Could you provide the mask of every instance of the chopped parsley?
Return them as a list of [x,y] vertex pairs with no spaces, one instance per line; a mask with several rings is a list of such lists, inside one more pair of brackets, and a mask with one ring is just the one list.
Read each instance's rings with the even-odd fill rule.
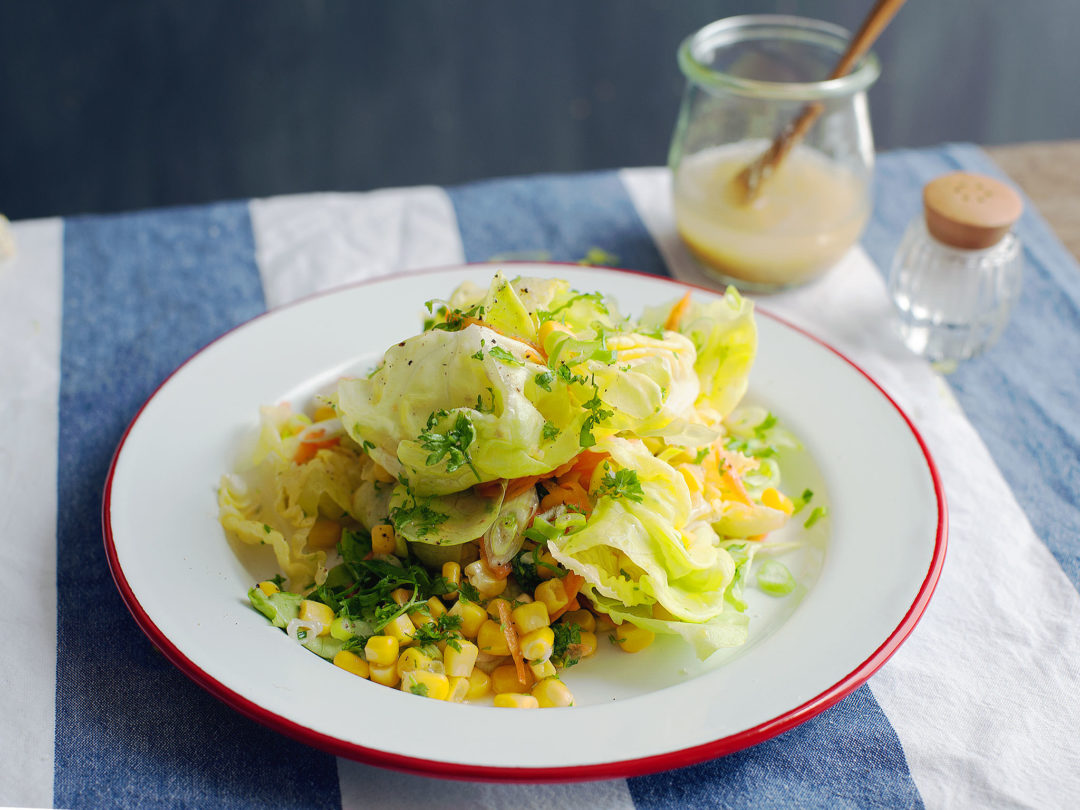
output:
[[428,696],[428,688],[424,683],[417,682],[410,685],[410,692],[415,695],[426,697]]
[[558,668],[566,668],[574,665],[579,662],[581,655],[581,627],[575,623],[567,622],[558,622],[552,626],[554,637],[553,649],[551,659],[552,664]]
[[614,411],[603,408],[603,403],[599,396],[599,386],[593,381],[594,394],[590,400],[584,403],[583,407],[590,412],[582,426],[579,437],[579,443],[581,447],[586,448],[594,446],[596,441],[592,433],[593,428],[606,419],[614,415]]
[[523,365],[523,362],[516,357],[509,351],[499,346],[492,346],[489,350],[489,355],[505,365],[518,366]]
[[543,429],[543,436],[545,440],[553,441],[559,435],[560,431],[556,426],[549,422],[545,422]]
[[814,525],[821,519],[827,516],[828,512],[827,507],[819,506],[814,508],[807,519],[804,523],[804,528],[810,528]]
[[644,494],[639,480],[636,471],[628,469],[620,469],[613,473],[606,469],[598,491],[599,497],[625,498],[639,503],[643,501]]
[[[482,320],[486,310],[482,305],[477,304],[467,310],[451,309],[445,305],[438,308],[436,315],[444,320],[438,322],[433,318],[425,321],[425,330],[432,329],[446,331],[459,331],[464,328],[466,319]],[[432,306],[438,299],[434,299],[425,303],[430,313],[432,310]]]
[[401,531],[402,527],[410,524],[417,534],[424,536],[431,534],[436,528],[449,519],[449,515],[435,510],[430,505],[430,499],[417,499],[406,484],[406,502],[399,506],[395,506],[390,510],[389,517],[396,531]]
[[535,384],[546,391],[551,392],[551,384],[554,380],[554,375],[549,371],[545,371],[535,375],[534,380]]
[[460,651],[459,637],[462,617],[448,614],[444,614],[432,621],[417,625],[414,635],[415,642],[421,646],[445,642],[454,649]]
[[432,413],[427,420],[426,430],[417,437],[421,445],[430,452],[425,462],[429,466],[436,465],[446,458],[446,468],[449,473],[467,465],[479,481],[480,475],[469,456],[468,449],[476,437],[476,429],[466,414],[459,412],[453,425],[442,434],[434,430],[440,420],[450,415],[446,410],[439,410]]
[[463,600],[468,602],[479,603],[481,599],[479,592],[471,583],[463,579],[457,587],[459,595],[459,601]]
[[812,499],[814,495],[813,491],[809,489],[805,489],[799,498],[793,500],[793,514],[802,510]]

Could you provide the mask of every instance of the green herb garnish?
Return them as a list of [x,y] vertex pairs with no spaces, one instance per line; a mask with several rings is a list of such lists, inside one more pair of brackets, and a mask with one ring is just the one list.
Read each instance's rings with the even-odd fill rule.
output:
[[427,420],[426,430],[418,436],[418,441],[429,453],[425,463],[429,466],[436,465],[446,458],[446,472],[452,472],[466,465],[472,470],[477,480],[481,478],[469,455],[468,448],[476,438],[476,430],[468,416],[464,413],[459,412],[453,425],[442,434],[434,430],[439,421],[449,416],[446,410],[439,410],[432,413]]
[[621,469],[613,473],[606,469],[598,491],[600,497],[606,496],[614,498],[625,498],[639,503],[643,501],[644,494],[639,480],[636,471],[627,469]]

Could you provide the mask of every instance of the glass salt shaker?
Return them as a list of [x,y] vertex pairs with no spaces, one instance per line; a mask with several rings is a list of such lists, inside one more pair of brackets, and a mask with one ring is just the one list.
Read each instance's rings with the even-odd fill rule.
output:
[[934,179],[923,188],[923,215],[910,223],[890,268],[888,284],[902,339],[911,350],[926,357],[937,371],[950,374],[961,361],[971,358],[993,344],[1002,334],[1019,294],[1023,262],[1021,244],[1011,230],[1021,213],[1023,204],[1015,190],[991,177],[958,171]]

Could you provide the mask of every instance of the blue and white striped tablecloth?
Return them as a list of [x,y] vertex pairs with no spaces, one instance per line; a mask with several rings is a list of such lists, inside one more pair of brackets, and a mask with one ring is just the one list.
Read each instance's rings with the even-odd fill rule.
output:
[[201,690],[156,652],[126,611],[107,568],[100,529],[102,486],[113,449],[140,405],[171,370],[223,331],[265,310],[327,287],[410,269],[513,256],[576,261],[596,247],[615,255],[619,266],[692,280],[696,272],[672,230],[666,171],[654,169],[494,180],[450,188],[389,189],[369,193],[304,195],[106,216],[86,216],[15,223],[16,257],[0,263],[0,554],[6,621],[0,668],[0,805],[75,807],[641,807],[1070,807],[1080,800],[1080,321],[1080,270],[1030,204],[1018,228],[1026,258],[1024,295],[997,347],[944,380],[903,349],[889,329],[883,275],[906,223],[918,210],[923,182],[954,168],[999,174],[983,153],[968,145],[881,155],[874,217],[861,243],[825,281],[761,303],[835,345],[877,379],[915,421],[939,464],[950,508],[950,552],[935,598],[913,636],[868,683],[811,721],[763,744],[727,757],[673,772],[578,785],[486,785],[424,779],[334,758],[251,722]]

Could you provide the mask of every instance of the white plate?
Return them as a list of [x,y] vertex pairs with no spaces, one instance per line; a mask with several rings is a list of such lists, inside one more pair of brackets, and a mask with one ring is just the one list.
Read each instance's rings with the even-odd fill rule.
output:
[[[747,397],[770,408],[803,442],[806,450],[785,461],[789,492],[808,485],[829,502],[829,517],[815,527],[807,550],[789,559],[806,589],[800,596],[778,600],[751,592],[751,641],[735,655],[720,655],[703,666],[673,640],[634,657],[608,649],[565,673],[579,704],[572,709],[520,712],[426,700],[363,681],[298,647],[247,605],[246,590],[274,568],[267,555],[236,552],[217,524],[215,486],[256,424],[259,405],[291,400],[297,404],[347,370],[373,363],[389,345],[419,331],[423,300],[446,295],[465,278],[487,285],[495,267],[474,265],[402,276],[343,289],[268,313],[230,332],[190,359],[159,388],[134,419],[119,446],[106,484],[103,521],[108,558],[120,591],[142,629],[183,672],[227,704],[275,729],[338,755],[424,774],[487,780],[564,781],[632,775],[686,765],[753,745],[803,722],[855,689],[883,664],[913,629],[929,600],[944,561],[947,523],[943,491],[926,447],[905,415],[870,378],[826,345],[765,314],[758,318],[760,348]],[[686,287],[666,279],[571,265],[517,264],[510,273],[562,277],[583,291],[601,290],[614,296],[625,314],[682,294]]]

